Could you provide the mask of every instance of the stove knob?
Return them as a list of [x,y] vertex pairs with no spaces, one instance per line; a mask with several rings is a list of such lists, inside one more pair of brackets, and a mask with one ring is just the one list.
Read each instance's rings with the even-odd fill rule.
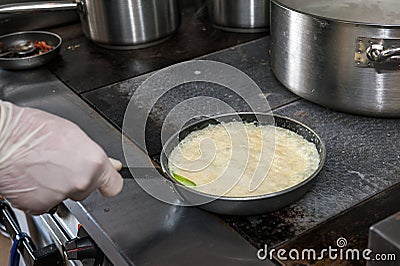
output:
[[65,243],[64,248],[65,246],[65,250],[68,260],[78,260],[82,261],[87,260],[93,260],[95,265],[101,265],[104,257],[103,253],[89,236],[79,237],[69,241]]

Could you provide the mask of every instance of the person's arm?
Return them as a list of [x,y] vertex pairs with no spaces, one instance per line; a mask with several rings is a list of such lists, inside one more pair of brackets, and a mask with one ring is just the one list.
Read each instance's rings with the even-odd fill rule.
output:
[[40,214],[47,211],[65,199],[82,200],[97,188],[103,196],[114,196],[121,191],[123,184],[122,176],[114,169],[113,163],[108,158],[100,146],[93,141],[76,125],[69,121],[51,114],[36,109],[19,107],[8,102],[0,101],[0,192],[13,206],[31,214]]

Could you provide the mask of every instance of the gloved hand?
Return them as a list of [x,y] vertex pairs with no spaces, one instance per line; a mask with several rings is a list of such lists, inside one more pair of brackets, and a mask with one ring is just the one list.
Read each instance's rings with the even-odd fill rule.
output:
[[36,109],[19,107],[8,102],[0,101],[0,192],[13,206],[31,214],[42,214],[67,198],[79,201],[84,199],[97,188],[102,195],[107,197],[116,195],[121,191],[123,184],[122,176],[114,169],[113,163],[118,167],[122,167],[118,161],[110,161],[100,146],[94,142],[75,124],[64,119]]

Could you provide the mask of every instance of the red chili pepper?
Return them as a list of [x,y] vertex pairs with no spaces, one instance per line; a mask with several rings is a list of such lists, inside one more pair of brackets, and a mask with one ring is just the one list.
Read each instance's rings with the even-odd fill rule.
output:
[[54,47],[50,45],[49,45],[44,41],[35,41],[34,46],[41,51],[39,51],[39,55],[40,53],[41,52],[47,52],[53,49]]

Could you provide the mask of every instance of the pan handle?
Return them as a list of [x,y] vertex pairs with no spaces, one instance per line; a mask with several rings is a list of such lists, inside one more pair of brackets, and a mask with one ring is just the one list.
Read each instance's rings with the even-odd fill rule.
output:
[[34,2],[18,3],[12,4],[0,5],[0,14],[8,14],[13,13],[11,14],[20,13],[28,13],[42,11],[50,11],[73,10],[77,10],[78,6],[78,1],[55,1],[53,2]]
[[400,55],[400,47],[394,47],[386,49],[383,45],[379,44],[373,44],[367,48],[367,55],[369,59],[375,62],[383,62],[391,58],[395,58],[397,59]]

